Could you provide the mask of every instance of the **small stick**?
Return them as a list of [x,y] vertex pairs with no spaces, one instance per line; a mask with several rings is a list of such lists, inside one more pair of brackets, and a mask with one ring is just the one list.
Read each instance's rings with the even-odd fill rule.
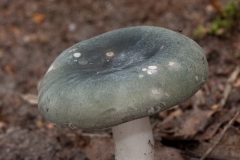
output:
[[218,105],[218,109],[222,109],[225,105],[229,95],[232,89],[232,87],[236,80],[240,71],[240,66],[236,66],[235,70],[234,70],[228,79],[227,82],[224,93],[223,92],[223,97]]
[[223,12],[221,8],[215,0],[209,0],[210,3],[214,8],[220,16],[223,16]]
[[38,99],[37,95],[29,94],[22,94],[21,97],[23,99],[32,105],[34,105],[38,104]]
[[[200,159],[198,158],[201,158],[201,155],[199,153],[195,153],[191,151],[187,151],[189,150],[185,151],[184,151],[180,153],[194,158]],[[222,158],[214,156],[210,156],[206,157],[207,159],[222,160],[236,160],[236,159]]]
[[204,160],[211,152],[216,146],[222,138],[227,130],[237,118],[239,114],[239,111],[237,111],[237,112],[234,116],[224,128],[220,134],[219,138],[215,141],[211,147],[204,153],[200,159],[200,160]]
[[107,134],[103,134],[89,133],[81,133],[82,136],[86,137],[99,138],[108,138],[111,136]]

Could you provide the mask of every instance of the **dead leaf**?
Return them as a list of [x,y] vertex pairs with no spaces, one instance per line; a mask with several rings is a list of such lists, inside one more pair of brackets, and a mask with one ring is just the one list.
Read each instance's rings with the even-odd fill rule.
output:
[[[170,115],[169,115],[165,118],[163,122],[157,125],[156,128],[157,129],[161,132],[164,133],[171,134],[175,133],[177,129],[177,128],[175,127],[180,125],[180,121],[175,121],[173,120],[177,117],[180,117],[183,113],[181,109],[177,109],[170,113]],[[166,110],[165,113],[167,112]]]
[[160,144],[162,143],[156,142],[155,143],[155,159],[158,160],[184,160],[181,154],[181,150],[179,150],[175,148],[170,147],[162,145]]
[[198,109],[196,109],[188,115],[183,120],[186,122],[183,122],[181,128],[178,133],[175,133],[175,136],[180,137],[184,137],[184,139],[190,138],[197,134],[199,132],[205,131],[204,130],[208,124],[209,123],[209,119],[214,112],[209,110],[205,111]]
[[218,131],[220,126],[222,126],[222,124],[228,121],[232,118],[232,114],[229,112],[227,112],[223,110],[215,113],[214,113],[211,124],[206,128],[204,132],[198,133],[195,137],[194,135],[193,139],[196,140],[202,141],[211,139],[217,132]]
[[236,87],[240,87],[240,79],[239,77],[233,86]]
[[79,135],[80,134],[75,134],[76,136],[75,143],[75,147],[78,147],[83,148],[88,146],[89,145],[92,138]]
[[176,139],[180,140],[187,139],[192,139],[197,133],[202,132],[203,132],[205,128],[209,125],[209,119],[215,111],[209,110],[204,111],[196,108],[192,111],[187,111],[183,113],[176,116],[171,116],[167,119],[165,120],[158,126],[160,131],[163,133],[162,136],[163,138],[170,139]]
[[53,129],[54,127],[54,125],[50,123],[48,123],[47,126],[48,129]]
[[44,15],[39,13],[38,13],[34,14],[33,20],[35,24],[36,23],[38,24],[41,23],[44,19]]
[[10,32],[14,34],[16,36],[20,35],[20,29],[19,28],[15,26],[11,26],[10,28]]
[[44,125],[42,121],[38,120],[37,122],[37,126],[40,128],[42,128]]
[[13,98],[13,100],[12,98],[10,102],[12,106],[14,106],[19,107],[21,104],[21,102],[19,98]]
[[113,146],[114,146],[113,141],[114,140],[111,140],[103,138],[99,139],[100,138],[93,138],[88,146],[83,149],[83,151],[87,156],[90,159],[95,160],[100,159],[104,160],[107,159],[111,159],[113,157],[114,153],[114,147],[110,147]]
[[5,69],[6,73],[9,75],[14,75],[13,66],[11,64],[7,64],[9,65],[6,65],[4,69]]
[[[240,145],[240,133],[237,128],[233,127],[230,127],[226,132],[223,137],[214,149],[209,155],[210,156],[215,157],[219,157],[219,159],[226,159],[228,160],[233,159],[235,160],[240,159],[240,153],[239,155]],[[194,152],[195,152],[203,154],[206,150],[210,148],[220,133],[213,137],[215,138],[211,138],[210,142],[202,142],[199,147],[198,146]]]
[[38,97],[36,95],[28,94],[22,94],[21,97],[22,98],[29,103],[33,105],[39,104],[38,103]]
[[218,109],[218,104],[215,104],[211,106],[211,109],[214,110]]

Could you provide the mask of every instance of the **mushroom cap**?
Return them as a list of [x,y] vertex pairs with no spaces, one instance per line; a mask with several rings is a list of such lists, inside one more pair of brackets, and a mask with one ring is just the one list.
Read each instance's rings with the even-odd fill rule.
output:
[[207,79],[208,71],[208,66],[206,58],[200,46],[192,40],[178,33],[163,28],[146,26],[138,26],[111,31],[93,38],[77,43],[60,54],[52,64],[42,80],[39,90],[39,102],[38,106],[41,113],[48,121],[59,126],[67,126],[71,128],[92,129],[97,129],[106,128],[136,119],[152,115],[169,108],[184,101],[190,97],[204,85]]

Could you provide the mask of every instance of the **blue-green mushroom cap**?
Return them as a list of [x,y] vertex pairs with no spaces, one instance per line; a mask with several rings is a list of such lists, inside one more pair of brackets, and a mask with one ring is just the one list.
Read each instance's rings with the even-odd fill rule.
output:
[[97,129],[106,128],[136,119],[152,115],[169,108],[184,101],[189,98],[201,88],[206,83],[208,72],[208,66],[206,58],[200,46],[192,40],[178,33],[163,28],[146,26],[138,26],[111,31],[93,38],[81,42],[76,44],[62,52],[51,65],[44,77],[41,83],[38,96],[39,100],[38,106],[41,113],[48,121],[59,126],[68,126],[72,128],[91,129]]

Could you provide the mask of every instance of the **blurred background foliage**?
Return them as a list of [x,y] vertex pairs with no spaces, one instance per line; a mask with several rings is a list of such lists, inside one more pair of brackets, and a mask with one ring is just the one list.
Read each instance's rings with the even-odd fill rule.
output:
[[235,0],[232,0],[226,3],[223,7],[219,7],[219,6],[216,1],[210,0],[209,0],[210,2],[217,12],[218,13],[213,21],[209,26],[199,25],[198,26],[196,30],[194,32],[194,37],[197,38],[203,37],[204,35],[208,34],[216,36],[227,36],[231,34],[231,29],[237,28],[236,27],[237,23],[240,18],[240,5],[239,1]]

